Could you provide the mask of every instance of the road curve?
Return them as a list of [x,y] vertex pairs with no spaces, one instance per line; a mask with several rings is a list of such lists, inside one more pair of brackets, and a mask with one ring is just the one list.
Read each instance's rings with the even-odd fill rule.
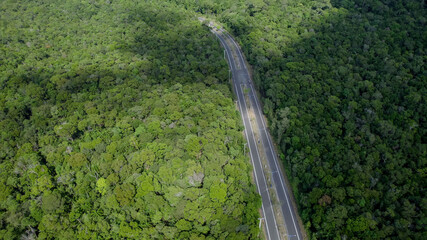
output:
[[[245,133],[247,140],[254,172],[255,179],[258,191],[262,199],[262,207],[263,217],[266,228],[267,239],[303,239],[300,227],[297,221],[295,209],[292,202],[289,198],[290,188],[287,186],[277,158],[277,154],[275,150],[263,117],[259,101],[256,93],[240,48],[231,36],[222,30],[218,30],[214,28],[211,31],[217,36],[225,50],[226,56],[232,75],[232,81],[234,90],[237,96],[237,100],[245,129]],[[255,127],[259,127],[258,131],[260,139],[259,140],[267,158],[268,166],[266,166],[272,174],[273,187],[275,187],[276,193],[280,202],[282,214],[287,232],[287,236],[280,236],[271,198],[267,184],[253,130]],[[250,103],[256,119],[257,126],[252,126],[248,113],[248,109],[243,91],[246,87]],[[236,51],[234,57],[232,51],[233,47]]]

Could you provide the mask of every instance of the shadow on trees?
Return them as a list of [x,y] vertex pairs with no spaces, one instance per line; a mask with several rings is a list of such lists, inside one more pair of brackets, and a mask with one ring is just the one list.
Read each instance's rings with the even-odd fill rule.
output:
[[146,24],[137,27],[135,32],[125,33],[130,35],[129,41],[123,42],[123,46],[122,50],[130,52],[150,62],[148,67],[150,76],[160,83],[173,82],[187,83],[196,82],[203,82],[209,85],[219,83],[223,83],[227,78],[227,74],[225,61],[217,61],[222,52],[219,47],[214,36],[192,16],[180,9],[160,8],[149,9],[141,7],[134,10],[130,15],[137,19],[142,19]]
[[[0,83],[1,89],[9,89],[14,97],[8,99],[0,114],[0,120],[4,121],[5,129],[17,129],[4,136],[22,140],[22,136],[33,137],[24,139],[37,144],[36,133],[47,127],[51,109],[55,104],[59,108],[70,99],[91,99],[121,86],[144,90],[149,89],[149,86],[159,84],[170,86],[176,83],[186,84],[201,83],[215,88],[216,84],[223,83],[227,80],[228,74],[225,61],[218,61],[223,54],[213,35],[181,9],[171,9],[170,5],[162,4],[115,5],[116,11],[123,11],[122,15],[109,17],[116,19],[107,21],[108,31],[100,25],[87,25],[96,16],[107,18],[113,11],[107,6],[95,6],[98,2],[84,8],[80,2],[72,2],[68,9],[73,9],[77,6],[81,13],[61,16],[55,15],[61,8],[43,12],[45,16],[33,13],[34,29],[40,28],[38,35],[27,36],[25,32],[20,32],[15,35],[6,35],[0,40],[5,44],[17,44],[18,51],[4,57],[11,62],[6,62]],[[57,35],[50,35],[40,22],[46,21],[43,17],[52,17],[57,18],[64,18],[76,22],[63,29],[60,20],[54,21],[57,25],[50,26],[50,31],[58,31]],[[24,126],[33,117],[43,119],[28,127]],[[52,42],[46,40],[50,36],[56,36]],[[122,96],[126,98],[137,98],[142,96]],[[29,15],[21,14],[24,22]],[[13,154],[7,150],[4,156]],[[23,127],[27,133],[19,132]],[[17,20],[11,16],[11,23]],[[73,42],[66,41],[71,36]],[[68,109],[64,104],[61,109]]]

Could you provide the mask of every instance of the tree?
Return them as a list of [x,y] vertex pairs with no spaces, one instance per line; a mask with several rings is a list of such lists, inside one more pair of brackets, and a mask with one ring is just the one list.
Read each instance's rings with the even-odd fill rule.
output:
[[114,193],[116,198],[122,207],[130,204],[135,194],[134,186],[133,185],[128,183],[124,183],[124,184],[116,186],[115,190],[114,188]]
[[75,153],[69,157],[68,161],[71,167],[78,168],[83,166],[87,163],[87,159],[85,154],[81,153]]
[[227,194],[227,185],[223,183],[216,183],[218,184],[213,184],[210,188],[210,198],[214,201],[221,202],[219,203],[225,202]]
[[47,213],[53,213],[57,210],[62,206],[62,204],[60,196],[57,196],[57,194],[51,193],[44,193],[42,199],[42,203],[41,208]]
[[98,179],[96,183],[96,188],[98,192],[102,195],[105,195],[106,194],[108,189],[108,185],[107,180],[101,177],[101,178]]

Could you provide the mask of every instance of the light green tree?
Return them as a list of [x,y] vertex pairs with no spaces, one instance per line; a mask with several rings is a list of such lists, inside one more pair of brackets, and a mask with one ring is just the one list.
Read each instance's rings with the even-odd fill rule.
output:
[[98,179],[96,183],[96,189],[101,195],[105,195],[108,189],[108,184],[107,180],[101,177],[101,178]]

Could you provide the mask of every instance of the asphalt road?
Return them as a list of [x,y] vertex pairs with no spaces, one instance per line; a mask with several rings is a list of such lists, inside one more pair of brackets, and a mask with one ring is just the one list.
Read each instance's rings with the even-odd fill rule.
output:
[[[211,30],[219,39],[225,50],[225,57],[227,58],[232,76],[233,87],[236,94],[239,107],[245,128],[245,133],[247,140],[254,172],[255,179],[258,191],[262,198],[263,221],[265,222],[267,239],[302,239],[301,230],[296,218],[296,214],[289,197],[289,188],[284,180],[283,174],[280,168],[276,153],[262,114],[261,107],[241,51],[234,39],[227,33],[220,30]],[[256,141],[260,141],[260,145],[264,148],[268,163],[267,169],[271,172],[273,184],[271,187],[275,188],[278,197],[281,205],[281,209],[287,233],[287,236],[280,236],[269,190],[261,162],[259,150]],[[256,120],[257,126],[252,126],[248,113],[249,109],[254,112]],[[246,88],[251,106],[247,106],[244,95],[244,88]],[[258,131],[260,139],[256,139],[253,130],[259,125]],[[232,48],[237,49],[233,57]]]

